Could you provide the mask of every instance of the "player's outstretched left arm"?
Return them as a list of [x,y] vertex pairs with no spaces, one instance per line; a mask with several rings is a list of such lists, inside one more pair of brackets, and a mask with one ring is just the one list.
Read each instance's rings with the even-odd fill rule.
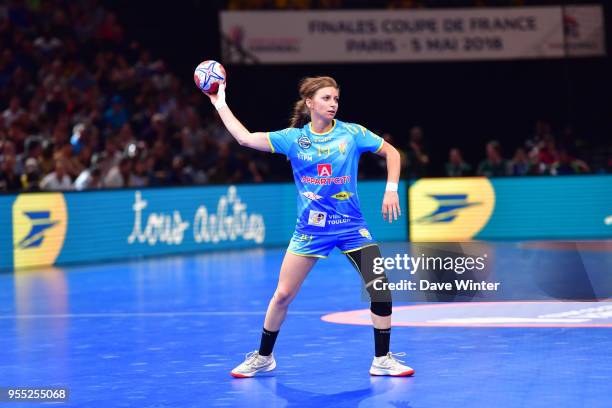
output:
[[270,152],[271,148],[267,136],[266,132],[256,132],[252,133],[236,118],[227,105],[225,98],[225,92],[226,84],[220,83],[218,92],[215,94],[206,94],[210,99],[217,110],[225,126],[230,133],[237,141],[240,145],[252,148],[261,151]]
[[387,186],[383,200],[382,207],[382,212],[383,218],[391,223],[401,215],[401,211],[397,189],[400,175],[401,161],[399,152],[390,144],[385,141],[381,149],[376,153],[379,155],[386,158],[388,176],[387,179]]

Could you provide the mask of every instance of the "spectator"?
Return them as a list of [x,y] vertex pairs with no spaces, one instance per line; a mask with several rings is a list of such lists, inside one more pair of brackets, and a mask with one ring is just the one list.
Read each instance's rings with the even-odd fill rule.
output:
[[128,113],[126,108],[125,108],[123,99],[120,95],[115,95],[111,100],[111,105],[104,114],[104,120],[106,124],[110,126],[113,130],[118,130],[127,123],[128,119]]
[[583,161],[572,158],[566,150],[564,149],[559,151],[558,160],[551,165],[550,171],[552,175],[570,175],[575,174],[586,173],[590,172],[588,165]]
[[48,95],[45,104],[45,112],[49,119],[53,122],[58,122],[60,115],[66,112],[67,106],[65,99],[66,99],[64,90],[61,85],[55,85],[52,90]]
[[74,183],[75,190],[81,191],[84,190],[99,189],[103,187],[101,176],[101,172],[99,167],[94,165],[89,169],[84,169],[81,173],[77,178]]
[[43,142],[42,155],[38,162],[40,174],[44,175],[48,174],[53,171],[55,164],[53,157],[54,149],[54,145],[51,141],[47,140],[47,141]]
[[9,107],[3,112],[2,116],[6,127],[10,128],[12,124],[16,121],[26,113],[21,107],[20,97],[16,96],[13,96],[10,101]]
[[72,145],[69,143],[65,143],[56,149],[55,160],[61,160],[64,165],[66,171],[71,178],[76,178],[83,170],[85,166],[80,162],[79,158],[73,155]]
[[236,165],[235,182],[239,182],[258,183],[263,181],[263,180],[255,162],[251,160],[250,156],[246,151],[240,151],[236,153],[234,160],[236,161]]
[[527,139],[525,143],[526,147],[528,151],[533,152],[535,148],[537,150],[541,143],[547,138],[552,137],[552,128],[549,122],[542,119],[538,119],[535,124],[534,128],[534,132],[531,138]]
[[549,167],[558,160],[558,151],[557,151],[554,137],[551,135],[546,135],[542,141],[538,145],[535,149],[535,152],[539,155],[540,161]]
[[16,149],[15,144],[12,140],[8,139],[6,139],[2,141],[0,139],[0,161],[5,161],[3,160],[7,157],[11,157],[15,158],[17,153]]
[[524,148],[516,148],[515,154],[513,158],[509,164],[509,175],[514,176],[523,176],[529,174],[530,169],[531,165],[528,158]]
[[20,179],[15,170],[16,160],[14,155],[4,155],[3,159],[0,165],[0,191],[5,192],[17,192],[21,188],[21,184]]
[[234,138],[229,132],[223,124],[220,117],[217,112],[214,112],[212,120],[207,127],[206,131],[210,136],[214,140],[219,144],[228,144],[234,142]]
[[142,132],[142,136],[146,142],[150,145],[156,144],[155,143],[160,140],[162,141],[166,140],[168,133],[166,118],[160,113],[156,113],[151,116],[149,124],[146,125]]
[[79,123],[73,127],[73,131],[72,135],[70,139],[70,143],[72,146],[72,152],[77,155],[80,153],[81,149],[85,143],[86,125],[82,123]]
[[103,183],[105,188],[121,188],[130,186],[130,182],[132,166],[132,160],[127,157],[123,157],[118,164],[112,167],[104,179]]
[[50,173],[43,178],[40,183],[40,189],[44,191],[63,191],[72,189],[72,182],[65,169],[65,166],[62,160],[57,160],[55,163],[55,167],[54,171]]
[[501,155],[501,148],[498,141],[493,140],[487,143],[486,148],[486,159],[482,161],[479,165],[477,173],[479,176],[492,177],[499,177],[508,175],[508,165]]
[[472,166],[463,160],[461,151],[457,148],[452,148],[449,152],[449,160],[445,166],[446,176],[451,177],[463,177],[471,175],[472,171]]
[[428,172],[429,157],[424,146],[423,135],[423,130],[417,126],[410,129],[410,141],[406,156],[407,156],[408,176],[411,178],[418,178],[426,176]]
[[533,154],[529,156],[529,165],[527,175],[534,176],[541,176],[550,174],[547,166],[542,162],[537,154],[533,155]]
[[122,155],[119,150],[117,140],[114,138],[109,137],[106,141],[104,151],[95,155],[95,162],[99,164],[103,177],[104,178],[110,170],[110,169],[118,164],[122,157]]
[[237,168],[235,159],[232,157],[230,149],[227,144],[221,144],[217,156],[216,165],[208,171],[208,179],[210,183],[235,183],[240,177],[240,173],[238,168]]
[[77,89],[81,92],[85,92],[89,89],[95,85],[95,81],[93,77],[87,70],[83,63],[77,63],[73,71],[68,80],[69,85]]
[[138,188],[148,186],[149,182],[149,178],[146,159],[144,157],[140,157],[133,160],[133,172],[130,178],[129,186]]
[[27,138],[25,142],[25,157],[22,159],[25,165],[25,161],[30,158],[34,158],[38,162],[42,157],[42,145],[39,137],[33,136]]
[[96,34],[99,39],[106,41],[110,43],[114,43],[118,44],[122,41],[123,37],[123,30],[117,21],[116,14],[109,12],[105,16],[103,21],[99,27]]
[[45,27],[39,37],[35,39],[34,44],[37,50],[41,53],[43,57],[48,57],[53,55],[62,45],[62,41],[53,35],[49,27]]
[[194,179],[192,170],[190,166],[186,166],[183,156],[178,155],[173,158],[172,165],[172,171],[170,176],[168,180],[169,184],[174,185],[189,185],[193,184]]
[[151,150],[150,159],[152,160],[148,164],[152,175],[149,180],[152,185],[165,185],[170,177],[170,173],[172,169],[172,164],[168,157],[168,145],[161,139],[155,142]]
[[31,157],[25,161],[25,169],[20,179],[21,183],[21,187],[25,192],[37,191],[39,190],[40,178],[40,174],[38,162],[35,158]]

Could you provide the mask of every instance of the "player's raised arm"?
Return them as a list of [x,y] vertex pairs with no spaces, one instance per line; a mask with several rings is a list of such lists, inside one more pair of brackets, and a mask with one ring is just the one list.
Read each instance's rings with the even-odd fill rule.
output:
[[261,151],[269,152],[272,150],[265,132],[256,132],[252,133],[236,118],[227,105],[225,98],[225,83],[221,83],[219,86],[218,92],[214,94],[205,93],[210,99],[217,110],[225,126],[228,130],[241,146],[246,146]]

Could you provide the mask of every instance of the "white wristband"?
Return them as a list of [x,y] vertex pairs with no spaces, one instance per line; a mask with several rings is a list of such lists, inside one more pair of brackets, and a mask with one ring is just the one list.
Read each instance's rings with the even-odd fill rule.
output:
[[384,191],[388,191],[397,192],[398,190],[398,183],[388,182],[387,182],[386,186],[386,190]]
[[225,100],[218,100],[214,105],[214,106],[217,111],[221,109],[222,108],[227,106],[227,104]]

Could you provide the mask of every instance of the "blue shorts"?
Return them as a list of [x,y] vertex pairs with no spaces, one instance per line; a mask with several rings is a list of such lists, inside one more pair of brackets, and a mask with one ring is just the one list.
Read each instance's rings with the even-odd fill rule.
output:
[[376,245],[368,229],[364,227],[360,229],[339,234],[327,235],[302,234],[295,231],[288,247],[287,252],[297,255],[313,257],[326,258],[334,247],[338,247],[343,253],[351,252],[372,245]]

